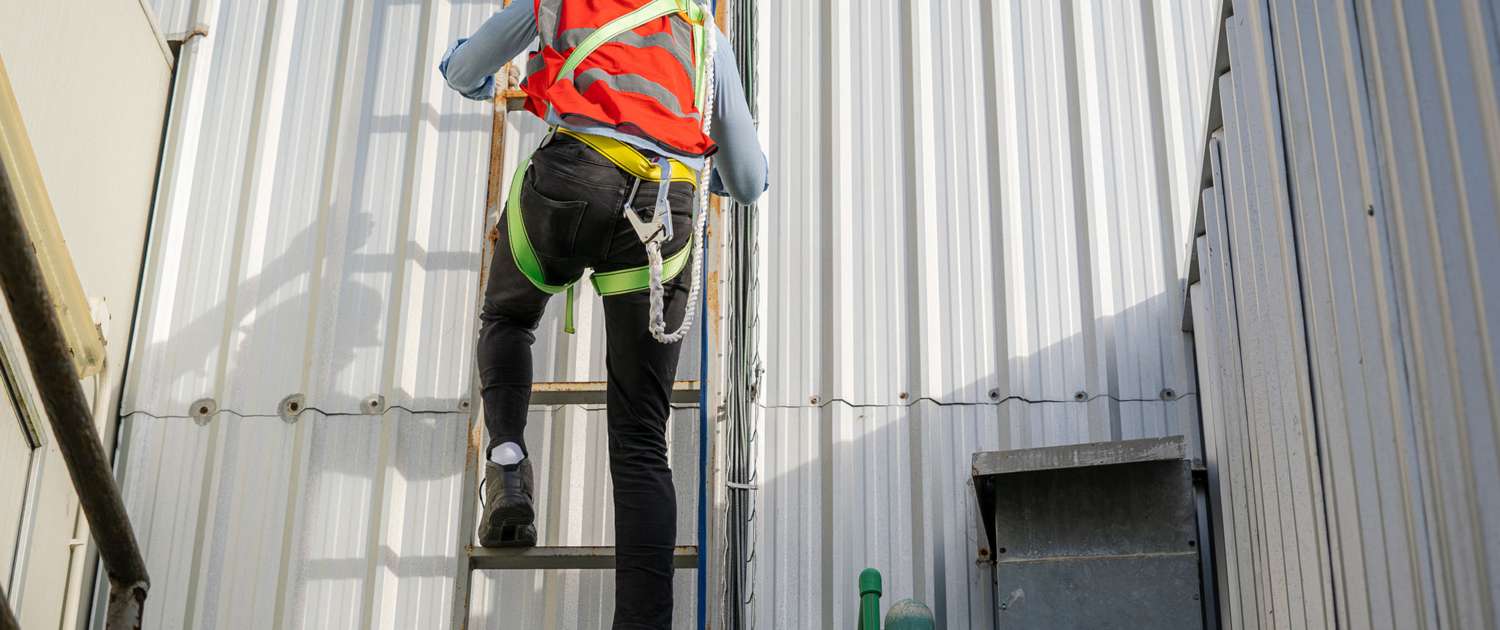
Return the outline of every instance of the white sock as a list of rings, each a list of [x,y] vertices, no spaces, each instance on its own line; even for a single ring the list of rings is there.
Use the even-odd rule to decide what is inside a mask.
[[[520,463],[524,458],[524,454],[519,445],[513,442],[506,442],[492,450],[490,457],[491,461],[499,465],[504,466],[514,465]]]

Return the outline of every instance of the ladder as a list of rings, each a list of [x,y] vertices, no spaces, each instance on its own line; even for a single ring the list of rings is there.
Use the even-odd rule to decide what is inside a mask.
[[[615,564],[614,548],[599,546],[542,546],[526,548],[484,548],[476,545],[478,498],[478,479],[483,470],[483,417],[477,393],[479,376],[474,375],[475,394],[468,408],[470,413],[466,462],[462,483],[460,530],[451,630],[469,630],[473,571],[560,569],[583,569],[612,570]],[[706,547],[707,517],[707,484],[711,472],[706,468],[709,434],[701,376],[699,381],[676,381],[670,402],[677,404],[699,404],[699,471],[697,525],[697,546],[678,546],[674,552],[674,569],[697,569],[697,627],[706,629],[705,616],[706,556],[698,552]],[[604,404],[606,397],[605,383],[537,383],[532,390],[532,405],[567,405]]]

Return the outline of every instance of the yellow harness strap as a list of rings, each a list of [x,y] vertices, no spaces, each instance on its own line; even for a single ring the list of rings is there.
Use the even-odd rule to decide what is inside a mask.
[[[557,133],[572,137],[586,144],[621,168],[639,179],[651,182],[659,182],[661,177],[660,168],[652,163],[650,159],[634,147],[618,140],[599,135],[584,133],[558,127]],[[684,182],[696,186],[698,182],[697,172],[679,161],[671,159],[672,182]]]

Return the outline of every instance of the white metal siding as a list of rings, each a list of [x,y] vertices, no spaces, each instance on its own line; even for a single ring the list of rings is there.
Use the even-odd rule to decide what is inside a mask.
[[[1216,485],[1217,554],[1226,561],[1220,584],[1229,628],[1339,627],[1378,628],[1495,627],[1500,598],[1500,391],[1493,334],[1500,316],[1491,287],[1500,285],[1500,120],[1496,12],[1482,2],[1427,2],[1263,0],[1237,3],[1225,35],[1231,71],[1219,79],[1224,128],[1209,140],[1210,186],[1201,196],[1205,233],[1198,242],[1200,277],[1193,296],[1199,356],[1219,364],[1201,372],[1210,476]]]
[[[207,26],[208,35],[190,39],[183,50],[123,412],[128,418],[119,475],[154,581],[145,619],[151,628],[448,628],[458,564],[461,477],[467,443],[474,337],[486,213],[494,105],[467,101],[447,88],[436,68],[445,47],[476,29],[501,3],[269,0],[244,1],[157,2],[159,12]],[[541,544],[605,545],[612,527],[603,412],[597,409],[536,407],[527,442],[539,454]],[[591,609],[577,599],[611,593],[607,571],[565,571],[476,576],[471,618],[479,628],[607,628],[607,601]],[[580,293],[578,336],[560,335],[560,298],[538,332],[537,380],[603,381],[602,318],[598,297]],[[698,414],[696,404],[675,412],[671,432],[679,500],[679,544],[697,544]],[[526,113],[506,121],[505,164],[513,165],[540,140],[540,124]],[[693,624],[697,573],[680,571],[679,628]],[[280,418],[282,400],[300,393],[304,410],[294,425]],[[699,343],[685,344],[681,374],[696,379]],[[190,414],[205,397],[219,410],[205,427]],[[384,414],[362,406],[370,396],[384,397]]]
[[[480,7],[379,2],[372,5],[268,0],[195,5],[216,25],[213,35],[192,39],[184,50],[148,265],[124,406],[127,413],[184,417],[191,402],[207,396],[238,415],[276,416],[278,402],[289,394],[305,394],[306,406],[330,413],[356,413],[364,397],[383,394],[388,405],[419,412],[454,412],[467,394],[485,187],[490,105],[466,101],[444,87],[435,62],[457,32],[467,33],[487,13]]]
[[[143,0],[143,4],[150,6],[154,13],[159,27],[165,38],[169,40],[184,40],[187,34],[198,28],[207,29],[207,25],[202,23],[193,23],[193,14],[195,0]]]
[[[835,1],[764,3],[763,123],[769,131],[773,182],[761,213],[764,384],[754,605],[756,627],[853,628],[858,572],[868,565],[883,570],[888,600],[915,596],[931,604],[946,627],[990,626],[989,570],[974,563],[982,541],[970,487],[969,457],[976,451],[1182,434],[1196,445],[1197,407],[1192,356],[1181,325],[1185,237],[1198,189],[1197,167],[1219,8],[1217,2]]]

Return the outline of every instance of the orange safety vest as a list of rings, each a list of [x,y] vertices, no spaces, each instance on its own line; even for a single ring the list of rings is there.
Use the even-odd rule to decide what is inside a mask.
[[[524,107],[544,120],[554,110],[563,122],[589,126],[603,126],[646,139],[678,154],[708,156],[718,148],[702,130],[704,64],[700,62],[708,32],[703,23],[708,17],[694,0],[533,0],[542,47],[530,56],[521,88],[528,96]]]

